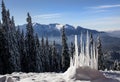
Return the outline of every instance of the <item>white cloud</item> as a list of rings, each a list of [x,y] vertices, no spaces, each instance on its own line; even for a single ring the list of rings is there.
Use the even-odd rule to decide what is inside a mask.
[[[96,13],[100,13],[105,12],[110,10],[97,10],[93,12]]]
[[[33,18],[37,18],[46,19],[59,18],[61,17],[61,14],[59,13],[54,13],[50,14],[42,14],[34,16]]]
[[[96,19],[92,19],[91,21],[91,19],[86,21],[81,22],[81,25],[84,27],[88,27],[92,29],[95,29],[101,31],[105,31],[116,30],[120,30],[120,21],[119,23],[120,19],[120,16],[115,16],[113,17],[105,17]]]
[[[117,7],[120,7],[120,4],[115,4],[117,5],[103,5],[94,7],[90,7],[90,8],[95,9],[105,9]]]

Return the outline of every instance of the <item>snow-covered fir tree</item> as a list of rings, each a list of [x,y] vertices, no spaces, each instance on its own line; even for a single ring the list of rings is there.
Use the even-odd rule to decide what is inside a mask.
[[[104,62],[104,58],[102,50],[102,46],[100,36],[98,36],[97,41],[97,46],[98,58],[98,69],[100,70],[104,70],[105,68]]]
[[[35,44],[36,56],[36,72],[43,72],[43,65],[42,60],[42,56],[40,48],[40,43],[38,35],[36,33],[35,40]]]
[[[49,50],[48,48],[49,53],[48,58],[49,56],[49,72],[52,72],[52,45],[49,45]]]
[[[75,50],[75,47],[72,41],[71,43],[70,52],[70,56],[73,58]]]
[[[49,46],[48,37],[46,37],[46,42],[45,47],[44,51],[45,49],[45,55],[44,53],[45,57],[45,70],[48,72],[50,70],[50,66],[49,55]]]
[[[20,48],[19,52],[20,50],[20,54],[21,68],[22,73],[23,72],[27,72],[28,69],[27,68],[28,63],[27,62],[27,56],[26,51],[25,40],[24,31],[22,29],[22,32],[20,36],[20,40],[19,43],[20,41],[19,50]]]
[[[5,62],[4,63],[5,67],[6,65],[6,71],[4,72],[10,73],[16,71],[20,71],[20,60],[19,62],[20,58],[20,53],[19,55],[17,44],[15,34],[14,36],[15,30],[14,31],[11,29],[16,27],[12,26],[13,22],[14,21],[10,19],[10,15],[9,10],[6,10],[3,0],[2,2],[2,24],[3,22],[2,26],[5,32],[4,31],[5,37],[5,47],[7,48],[5,48],[7,52],[6,55],[6,59],[4,57],[3,60],[8,60]]]
[[[3,57],[5,49],[5,41],[4,30],[2,29],[2,25],[0,20],[0,74],[4,74],[4,69],[3,71],[4,67],[4,64]]]
[[[52,51],[52,71],[54,72],[58,72],[60,67],[59,63],[59,59],[58,56],[59,58],[57,51],[57,50],[55,46],[55,41],[53,42]]]
[[[66,71],[70,64],[70,56],[68,47],[67,42],[67,38],[65,34],[65,29],[63,25],[62,32],[62,70],[63,72]]]
[[[32,22],[30,14],[28,12],[27,16],[28,16],[26,20],[27,22],[26,29],[27,29],[26,33],[25,40],[26,49],[27,59],[26,58],[28,65],[27,64],[28,69],[28,72],[35,72],[36,70],[35,71],[36,66],[35,68],[36,62],[36,54],[35,45],[34,32],[32,24]]]
[[[41,46],[40,44],[41,47],[40,48],[41,52],[42,60],[43,72],[47,71],[45,69],[46,58],[45,57],[45,44],[43,36],[41,40]]]

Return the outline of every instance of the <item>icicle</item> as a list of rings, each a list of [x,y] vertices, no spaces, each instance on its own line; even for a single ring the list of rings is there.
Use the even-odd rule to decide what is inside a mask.
[[[85,49],[84,40],[83,42],[83,46],[82,44],[83,50],[83,54],[82,52],[83,56],[83,66],[85,66]]]
[[[77,35],[75,35],[75,66],[77,69],[78,65],[78,48],[77,39]]]
[[[81,31],[80,43],[81,44],[80,48],[81,47],[80,60],[80,66],[84,66],[84,46],[83,41],[84,43],[83,39],[83,35]]]
[[[93,51],[93,57],[94,63],[93,61],[94,67],[94,69],[97,69],[97,65],[96,52],[96,46],[94,42]]]
[[[90,61],[89,50],[89,34],[87,30],[87,34],[86,45],[86,59],[85,60],[87,61],[85,62],[87,67],[88,66],[90,65]]]

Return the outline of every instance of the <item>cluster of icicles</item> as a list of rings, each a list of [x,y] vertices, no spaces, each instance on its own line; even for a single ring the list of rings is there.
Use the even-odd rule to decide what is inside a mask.
[[[98,55],[95,43],[91,44],[90,43],[90,39],[89,34],[87,31],[86,42],[86,46],[84,42],[85,42],[83,39],[83,35],[81,32],[80,42],[80,46],[81,50],[79,54],[78,49],[78,44],[77,35],[75,35],[75,56],[74,54],[73,59],[71,56],[70,67],[74,66],[75,68],[82,67],[88,67],[92,69],[96,69],[97,71],[98,67]]]

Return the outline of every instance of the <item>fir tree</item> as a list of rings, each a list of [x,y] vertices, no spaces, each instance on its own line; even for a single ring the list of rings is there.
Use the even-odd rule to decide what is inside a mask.
[[[92,46],[94,41],[93,40],[93,36],[91,32],[90,37],[90,45]]]
[[[58,70],[59,65],[58,61],[58,57],[57,54],[58,56],[57,51],[55,45],[55,41],[53,42],[52,55],[52,70],[53,72],[57,72]]]
[[[7,12],[3,1],[2,2],[2,23],[3,23],[2,25],[4,32],[5,39],[4,37],[5,41],[5,46],[4,44],[5,48],[5,52],[4,50],[5,53],[3,57],[5,71],[3,72],[7,73],[11,73],[15,71],[20,71],[20,64],[18,63],[20,63],[19,59],[19,55],[20,55],[18,51],[17,45],[16,38],[14,34],[10,28],[11,28],[10,16],[9,9]]]
[[[46,72],[47,67],[46,64],[46,58],[45,54],[46,56],[45,51],[45,45],[44,38],[42,36],[41,43],[41,49],[42,59],[43,71],[44,72]]]
[[[73,58],[75,50],[75,47],[73,43],[71,41],[70,53],[71,57]]]
[[[35,42],[36,54],[36,72],[42,72],[43,70],[42,60],[42,56],[40,48],[40,44],[39,39],[37,34],[36,33]]]
[[[45,52],[45,67],[47,69],[45,69],[47,73],[50,69],[50,65],[49,56],[49,47],[48,36],[46,39]]]
[[[19,26],[18,27],[18,28],[16,32],[16,36],[18,48],[20,53],[21,53],[20,50],[21,45],[22,46],[20,42],[21,38],[21,34]]]
[[[23,72],[27,72],[28,69],[27,68],[28,63],[27,62],[27,56],[25,42],[24,31],[22,29],[22,32],[20,36],[20,40],[19,43],[20,43],[19,47],[20,51],[19,49],[20,53],[20,54],[21,68],[22,73]]]
[[[48,56],[49,60],[49,72],[50,72],[54,71],[52,69],[52,45],[49,45],[49,50],[48,48],[49,54]]]
[[[63,26],[62,33],[62,70],[63,72],[67,70],[70,64],[70,57],[67,43],[67,38],[65,34],[65,30]]]
[[[4,39],[5,37],[3,33],[4,31],[3,32],[1,21],[0,22],[0,74],[4,74],[4,66],[3,57],[5,49],[4,51],[5,47],[3,46],[5,45],[4,41],[6,40]]]
[[[93,50],[93,42],[94,42],[92,33],[90,33],[90,56],[92,60],[93,56],[93,52],[92,54]]]
[[[26,15],[28,16],[26,20],[27,21],[27,25],[26,28],[27,26],[26,30],[27,28],[25,40],[26,47],[27,61],[28,65],[27,68],[28,66],[28,71],[26,72],[35,72],[35,70],[36,66],[35,68],[36,62],[35,63],[36,56],[35,43],[34,37],[34,33],[32,23],[31,17],[29,13]]]
[[[2,13],[1,11],[2,15],[2,19],[3,25],[3,29],[5,29],[5,31],[8,31],[9,28],[8,27],[9,23],[8,25],[7,13],[5,5],[3,0],[2,1]]]
[[[98,69],[100,70],[104,70],[105,68],[104,64],[104,60],[102,50],[102,46],[100,36],[98,36],[97,51],[98,51]]]

